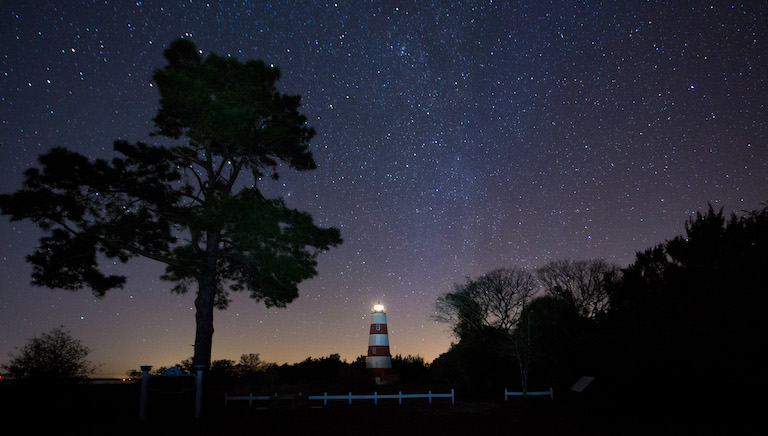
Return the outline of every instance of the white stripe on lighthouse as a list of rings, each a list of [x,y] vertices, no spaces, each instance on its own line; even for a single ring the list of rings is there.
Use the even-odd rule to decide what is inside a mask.
[[[369,340],[369,346],[389,346],[388,335],[380,335],[376,334],[378,335],[370,335]]]

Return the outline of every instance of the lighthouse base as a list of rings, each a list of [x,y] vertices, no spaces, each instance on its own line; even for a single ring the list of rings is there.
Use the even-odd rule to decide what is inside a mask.
[[[400,374],[396,371],[390,368],[368,368],[366,371],[367,378],[372,382],[377,385],[386,385],[395,384],[400,382]]]

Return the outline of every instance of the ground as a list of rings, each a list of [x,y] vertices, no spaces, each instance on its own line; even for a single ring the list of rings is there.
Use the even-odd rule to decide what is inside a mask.
[[[499,399],[462,399],[458,393],[456,404],[451,405],[449,400],[435,400],[431,406],[421,399],[406,400],[401,407],[396,400],[382,401],[375,407],[372,401],[354,402],[351,406],[342,400],[322,408],[321,403],[285,401],[248,406],[247,402],[231,403],[225,408],[222,392],[208,391],[202,418],[193,418],[193,397],[181,395],[151,396],[147,421],[138,420],[140,386],[135,384],[68,386],[61,387],[13,385],[3,382],[0,386],[0,408],[3,412],[3,434],[7,436],[44,434],[109,435],[181,435],[262,434],[406,435],[415,434],[456,435],[495,434],[536,435],[579,434],[602,435],[628,435],[681,433],[694,434],[723,434],[737,428],[739,434],[751,434],[750,428],[721,422],[705,415],[695,419],[695,413],[684,419],[678,410],[646,416],[627,412],[621,404],[584,402],[576,397],[552,400],[541,398],[517,399],[504,403],[502,394]]]

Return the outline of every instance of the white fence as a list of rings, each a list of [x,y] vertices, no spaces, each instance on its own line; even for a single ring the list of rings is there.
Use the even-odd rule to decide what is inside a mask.
[[[524,392],[518,392],[508,391],[505,387],[504,398],[506,402],[510,396],[541,396],[548,395],[553,401],[554,397],[553,389],[551,388],[547,391],[539,391],[523,393]]]
[[[349,405],[354,400],[373,400],[376,406],[380,399],[398,399],[398,403],[401,404],[403,399],[427,398],[432,405],[432,398],[450,398],[453,406],[455,402],[454,390],[451,388],[451,392],[443,394],[439,393],[432,393],[431,390],[426,394],[404,394],[400,392],[397,394],[377,394],[379,393],[353,395],[352,393],[339,395],[328,395],[327,392],[322,395],[312,395],[305,397],[309,400],[323,400],[323,405],[327,405],[328,400],[347,400]],[[231,396],[225,393],[225,407],[229,401],[238,400],[248,400],[250,406],[255,401],[274,400],[287,399],[294,400],[302,397],[302,395],[276,395],[272,396],[256,395],[249,394],[248,396]]]

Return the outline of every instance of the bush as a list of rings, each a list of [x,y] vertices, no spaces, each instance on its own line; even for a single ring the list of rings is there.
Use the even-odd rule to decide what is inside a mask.
[[[98,368],[87,359],[91,351],[61,326],[33,338],[15,355],[10,353],[10,361],[1,367],[14,378],[20,379],[51,382],[52,381],[69,381],[87,379]]]

